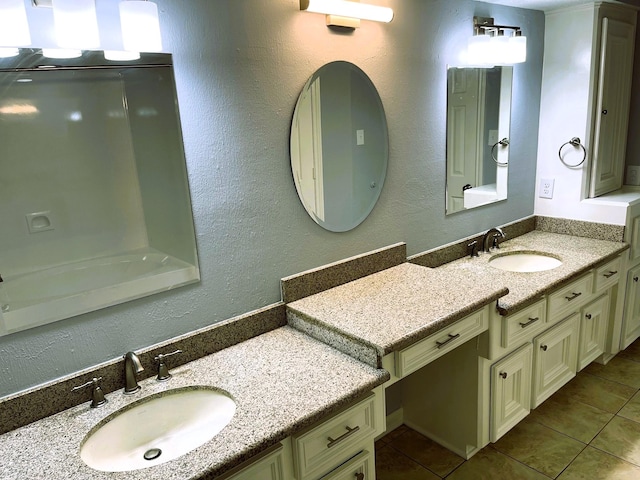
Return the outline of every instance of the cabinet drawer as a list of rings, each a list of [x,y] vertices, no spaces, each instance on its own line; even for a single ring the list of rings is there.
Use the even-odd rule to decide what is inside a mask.
[[[374,480],[375,465],[373,456],[370,452],[365,450],[335,470],[320,479],[323,480]]]
[[[451,350],[488,329],[488,306],[481,310],[404,349],[396,353],[395,367],[397,376],[401,378],[415,371]]]
[[[377,424],[376,409],[381,408],[377,395],[371,395],[328,420],[316,426],[304,433],[293,437],[293,452],[297,479],[304,480],[311,478],[317,478],[329,472],[363,449],[363,445],[372,440],[382,431],[382,426]]]
[[[619,282],[622,263],[620,255],[597,269],[596,268],[594,292],[599,293]]]
[[[590,273],[549,295],[548,300],[548,322],[556,322],[571,313],[576,311],[593,297],[593,274]]]
[[[544,299],[531,306],[521,311],[503,318],[502,321],[502,333],[501,344],[503,348],[509,348],[525,342],[531,339],[545,328],[546,316],[546,302]]]

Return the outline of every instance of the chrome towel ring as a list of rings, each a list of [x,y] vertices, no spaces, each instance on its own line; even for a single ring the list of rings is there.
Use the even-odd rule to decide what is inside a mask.
[[[587,156],[587,152],[585,146],[581,142],[580,137],[573,137],[571,140],[561,145],[558,152],[558,155],[562,163],[566,166],[570,168],[575,168],[581,166],[585,161]],[[581,147],[584,153],[583,158],[580,162],[574,165],[569,164],[565,162],[562,156],[562,149],[567,145],[571,145],[575,147]]]
[[[496,156],[495,150],[498,145],[505,147],[509,146],[510,141],[509,140],[509,139],[505,137],[501,140],[495,143],[492,147],[491,151],[491,155],[496,164],[500,166],[504,166],[508,165],[508,161],[506,162],[499,162]]]

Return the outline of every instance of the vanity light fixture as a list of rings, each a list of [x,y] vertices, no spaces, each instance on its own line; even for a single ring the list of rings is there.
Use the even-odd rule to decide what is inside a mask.
[[[517,26],[498,25],[494,23],[494,19],[485,17],[474,17],[473,21],[474,29],[474,35],[468,39],[468,56],[474,64],[491,66],[498,65],[511,65],[517,63],[521,63],[526,61],[526,37],[522,35],[522,29]]]
[[[26,9],[23,0],[0,0],[0,55],[5,56],[14,56],[18,54],[17,47],[25,46],[29,46],[31,43],[30,33],[27,18]]]
[[[85,49],[85,50],[98,48],[100,44],[96,11],[95,0],[52,0],[54,22],[56,39],[58,46],[65,49]]]
[[[300,10],[315,13],[325,14],[327,17],[327,26],[340,26],[350,28],[358,28],[360,20],[367,20],[388,23],[393,19],[394,13],[391,8],[359,3],[359,0],[300,0]]]
[[[126,0],[119,3],[120,18],[124,50],[132,52],[162,52],[162,45],[158,12],[157,6],[153,1],[139,0]]]

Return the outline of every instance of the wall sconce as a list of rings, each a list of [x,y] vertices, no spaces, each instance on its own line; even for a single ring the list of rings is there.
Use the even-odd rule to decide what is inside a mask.
[[[315,13],[326,14],[327,26],[339,26],[349,28],[358,28],[361,20],[368,20],[389,23],[393,18],[394,14],[391,8],[359,3],[359,0],[300,0],[300,10]]]
[[[19,52],[17,47],[28,46],[31,44],[31,40],[26,11],[23,0],[2,0],[0,3],[0,57],[8,57],[17,55]]]
[[[516,26],[496,25],[493,18],[479,17],[474,17],[474,35],[468,39],[468,57],[473,64],[490,66],[497,65],[509,65],[526,61],[526,37],[522,35],[521,27]]]

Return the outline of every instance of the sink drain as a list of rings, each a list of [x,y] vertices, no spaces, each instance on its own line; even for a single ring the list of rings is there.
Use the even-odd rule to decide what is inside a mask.
[[[153,448],[146,451],[143,456],[145,460],[153,460],[158,458],[162,453],[161,449],[155,448]]]

